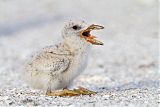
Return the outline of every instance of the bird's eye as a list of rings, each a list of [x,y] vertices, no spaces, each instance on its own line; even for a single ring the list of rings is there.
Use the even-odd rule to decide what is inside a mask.
[[[77,30],[78,28],[76,25],[72,27],[74,30]]]
[[[81,28],[82,27],[80,27],[76,25],[72,27],[74,30],[77,30]]]

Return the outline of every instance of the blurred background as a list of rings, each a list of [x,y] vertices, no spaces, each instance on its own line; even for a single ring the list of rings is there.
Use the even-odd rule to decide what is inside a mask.
[[[53,45],[61,41],[61,30],[65,22],[72,20],[84,20],[90,24],[100,24],[106,27],[99,32],[95,32],[99,39],[104,42],[104,46],[93,46],[88,65],[88,67],[83,74],[78,77],[74,82],[73,86],[80,85],[87,87],[95,87],[99,88],[106,87],[109,89],[113,87],[123,87],[127,86],[141,83],[146,85],[151,86],[157,83],[160,77],[160,72],[158,68],[158,0],[86,0],[14,0],[0,0],[0,88],[9,87],[13,87],[26,86],[21,80],[21,75],[20,75],[23,70],[21,69],[24,65],[25,61],[35,52],[44,47],[49,45]]]

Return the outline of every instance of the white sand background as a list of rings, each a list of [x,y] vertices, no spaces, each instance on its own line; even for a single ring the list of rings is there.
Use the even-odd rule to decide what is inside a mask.
[[[158,0],[80,0],[1,0],[0,3],[0,106],[60,106],[81,107],[79,106],[88,107],[118,106],[125,107],[123,106],[138,107],[156,107],[160,106],[160,71],[158,67],[159,63],[158,44]],[[90,96],[68,97],[50,97],[46,96],[44,91],[33,89],[23,82],[22,73],[22,68],[26,60],[35,52],[41,48],[49,45],[53,45],[57,43],[61,40],[61,35],[60,33],[64,23],[71,19],[80,19],[90,23],[100,24],[105,26],[105,29],[94,33],[99,36],[97,37],[104,42],[104,46],[93,46],[87,69],[77,78],[75,80],[71,86],[73,88],[78,86],[82,86],[97,91],[97,95]]]

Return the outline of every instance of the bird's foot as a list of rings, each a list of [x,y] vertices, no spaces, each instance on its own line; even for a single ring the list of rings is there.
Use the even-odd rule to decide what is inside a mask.
[[[76,92],[73,90],[65,89],[61,91],[54,91],[56,92],[49,91],[48,90],[46,94],[49,96],[61,96],[59,97],[66,96],[78,96],[80,94]]]
[[[74,96],[87,95],[95,94],[98,92],[91,91],[82,87],[79,87],[79,89],[69,90],[70,89],[65,89],[61,91],[54,91],[56,92],[47,91],[46,95],[47,94],[49,96],[61,96],[59,97],[66,96]]]
[[[74,89],[74,91],[80,93],[78,94],[87,95],[96,94],[97,92],[89,90],[80,86],[79,85],[79,89]]]

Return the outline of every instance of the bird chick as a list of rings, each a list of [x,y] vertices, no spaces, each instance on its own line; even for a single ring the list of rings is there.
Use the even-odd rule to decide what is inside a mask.
[[[62,30],[62,33],[63,41],[58,44],[54,46],[49,46],[44,48],[37,54],[26,64],[25,69],[25,74],[27,81],[31,86],[35,88],[47,90],[47,95],[59,96],[63,96],[70,95],[70,96],[75,95],[86,94],[90,94],[94,93],[94,92],[81,87],[79,89],[69,90],[67,88],[72,81],[86,68],[87,64],[88,55],[92,44],[97,45],[103,45],[103,43],[97,40],[95,36],[94,36],[89,33],[93,30],[97,30],[102,29],[105,27],[98,25],[88,25],[83,21],[71,21],[66,24]],[[62,91],[56,92],[57,89],[65,89]]]

